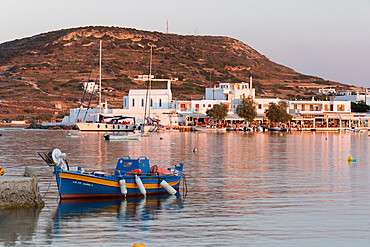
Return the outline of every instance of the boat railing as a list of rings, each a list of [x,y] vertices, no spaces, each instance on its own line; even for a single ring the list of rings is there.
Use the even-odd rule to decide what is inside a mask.
[[[122,156],[121,159],[131,159],[130,156],[126,155],[127,156]]]

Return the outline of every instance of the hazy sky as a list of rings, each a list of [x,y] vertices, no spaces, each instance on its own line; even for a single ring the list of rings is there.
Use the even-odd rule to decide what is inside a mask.
[[[145,30],[166,32],[166,20],[169,20],[169,32],[180,34],[191,34],[225,36],[233,37],[249,45],[275,62],[288,66],[301,73],[318,76],[326,79],[363,86],[370,87],[370,0],[210,0],[130,0],[107,0],[103,1],[89,0],[67,0],[63,1],[43,0],[0,0],[0,43],[31,36],[45,32],[74,27],[97,25],[128,27]]]

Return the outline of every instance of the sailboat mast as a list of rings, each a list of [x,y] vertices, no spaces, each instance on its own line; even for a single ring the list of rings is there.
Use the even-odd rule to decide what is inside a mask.
[[[151,103],[152,102],[151,97],[151,79],[152,63],[152,46],[149,47],[151,47],[150,60],[149,76],[149,106],[148,117],[150,117],[150,113]]]
[[[101,67],[102,61],[101,63],[102,53],[102,41],[100,41],[100,59],[99,66],[100,64],[99,75],[99,114],[101,114],[101,80],[102,74],[101,76],[102,72]]]

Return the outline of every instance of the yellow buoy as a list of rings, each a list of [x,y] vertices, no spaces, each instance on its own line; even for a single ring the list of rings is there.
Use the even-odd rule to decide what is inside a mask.
[[[0,165],[0,176],[4,175],[4,170]]]
[[[283,136],[282,132],[281,134],[280,132],[280,136]]]
[[[145,247],[145,244],[142,243],[138,244],[135,243],[133,246],[134,247]]]
[[[348,157],[348,162],[352,162],[353,160],[353,159],[352,155]]]

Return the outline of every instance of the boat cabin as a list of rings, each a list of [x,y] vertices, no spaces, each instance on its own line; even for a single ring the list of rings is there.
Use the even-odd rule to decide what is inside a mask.
[[[144,156],[142,156],[137,159],[132,159],[128,156],[124,156],[117,160],[116,172],[114,172],[118,175],[125,174],[134,170],[139,169],[145,174],[150,173],[150,168],[149,159],[148,159]]]

